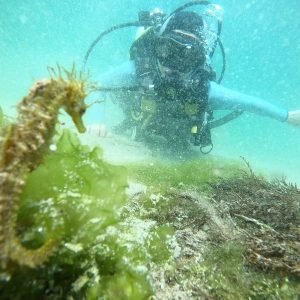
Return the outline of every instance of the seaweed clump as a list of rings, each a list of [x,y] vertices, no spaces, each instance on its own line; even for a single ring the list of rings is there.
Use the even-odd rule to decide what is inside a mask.
[[[46,240],[53,238],[60,241],[57,251],[46,263],[35,268],[26,268],[22,267],[1,271],[0,299],[65,299],[69,297],[73,299],[124,299],[147,299],[152,293],[152,288],[147,276],[149,261],[155,261],[159,264],[170,256],[167,241],[173,232],[165,226],[158,226],[153,222],[143,222],[137,218],[122,218],[122,209],[126,202],[127,171],[124,167],[114,166],[102,161],[100,148],[90,150],[87,146],[82,146],[76,136],[65,130],[62,135],[52,147],[52,151],[44,157],[44,162],[29,175],[25,188],[22,194],[20,206],[18,211],[17,228],[18,235],[23,245],[30,249],[35,249]],[[157,250],[165,252],[164,256],[158,256]]]
[[[217,161],[207,161],[167,164],[163,163],[129,167],[132,180],[145,184],[134,193],[127,206],[129,213],[138,215],[142,218],[170,226],[174,229],[173,244],[176,250],[172,253],[173,257],[163,266],[152,265],[150,275],[154,288],[154,299],[297,299],[300,293],[299,277],[300,247],[299,224],[300,218],[299,202],[300,192],[296,185],[287,183],[283,180],[269,181],[263,177],[255,174],[251,169],[245,170],[239,165],[230,163],[218,165]],[[207,170],[204,165],[212,167]],[[156,164],[160,168],[153,168]]]
[[[300,191],[295,184],[289,184],[283,179],[270,182],[257,175],[250,169],[250,174],[244,173],[237,178],[229,180],[221,180],[216,184],[212,185],[214,193],[214,199],[217,203],[217,207],[227,213],[244,237],[244,242],[247,249],[247,262],[253,267],[259,268],[265,271],[274,271],[300,278],[300,204]]]

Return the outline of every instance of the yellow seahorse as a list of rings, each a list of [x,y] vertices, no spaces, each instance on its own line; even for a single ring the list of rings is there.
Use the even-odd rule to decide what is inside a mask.
[[[38,249],[28,249],[21,244],[16,232],[16,224],[18,205],[19,199],[25,185],[28,174],[34,170],[41,162],[48,150],[55,132],[55,128],[58,118],[59,111],[62,107],[71,117],[79,132],[84,132],[85,128],[81,117],[85,113],[87,106],[84,102],[87,92],[87,82],[82,77],[76,78],[74,67],[71,72],[65,71],[64,77],[59,67],[59,74],[53,78],[39,81],[33,85],[28,95],[23,98],[17,108],[18,112],[18,118],[16,122],[10,126],[4,137],[0,151],[0,263],[4,269],[10,262],[31,267],[39,265],[46,261],[55,248],[57,242],[52,240],[48,241]]]

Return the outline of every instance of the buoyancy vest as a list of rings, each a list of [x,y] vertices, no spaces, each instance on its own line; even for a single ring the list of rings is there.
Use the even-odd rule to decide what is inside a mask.
[[[150,28],[134,42],[130,49],[130,59],[135,61],[136,74],[138,83],[142,88],[139,94],[140,108],[140,114],[135,114],[136,120],[140,121],[142,129],[146,130],[148,125],[156,118],[161,121],[169,118],[186,119],[191,133],[194,138],[194,145],[198,145],[201,147],[212,146],[210,135],[210,129],[206,125],[212,118],[212,112],[208,110],[208,103],[209,81],[214,81],[216,76],[211,67],[207,65],[201,66],[196,66],[190,77],[184,81],[168,81],[162,78],[158,69],[154,48],[154,44],[156,36],[155,28]]]

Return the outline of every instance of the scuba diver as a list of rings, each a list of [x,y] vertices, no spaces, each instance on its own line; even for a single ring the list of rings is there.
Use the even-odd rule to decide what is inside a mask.
[[[143,26],[143,32],[133,43],[130,49],[130,61],[122,65],[101,77],[100,81],[103,86],[98,90],[113,92],[115,101],[120,105],[124,113],[124,120],[113,130],[117,133],[128,133],[137,140],[146,142],[150,145],[163,143],[174,151],[182,152],[190,145],[199,146],[202,153],[209,153],[213,147],[211,136],[211,129],[224,124],[240,115],[244,111],[251,112],[295,125],[300,125],[300,110],[288,111],[260,98],[250,96],[231,90],[220,85],[225,69],[225,55],[223,46],[220,39],[221,25],[221,20],[217,18],[217,30],[213,34],[204,17],[193,11],[186,10],[189,6],[198,5],[207,6],[216,10],[220,9],[218,5],[213,5],[206,1],[192,1],[178,8],[168,16],[157,10],[153,12],[140,12],[139,21],[115,26],[100,35],[90,48],[85,58],[85,64],[91,51],[98,41],[106,34],[118,28],[129,26]],[[216,73],[211,66],[211,61],[217,46],[219,46],[223,57],[223,68],[221,74],[218,79]],[[232,112],[215,121],[213,115],[214,110],[229,110]]]

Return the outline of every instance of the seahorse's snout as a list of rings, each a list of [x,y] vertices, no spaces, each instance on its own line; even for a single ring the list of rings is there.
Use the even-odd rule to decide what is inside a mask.
[[[83,122],[82,117],[84,113],[77,113],[79,114],[74,114],[72,115],[72,119],[79,133],[83,133],[86,132],[86,128]]]
[[[86,129],[82,121],[83,120],[79,120],[81,121],[81,123],[77,122],[74,122],[79,133],[83,133],[86,132]]]
[[[73,101],[72,105],[68,105],[64,107],[66,112],[68,113],[76,127],[79,133],[83,133],[87,130],[86,129],[82,118],[86,111],[87,107],[87,106],[82,100],[81,102],[77,101]]]

